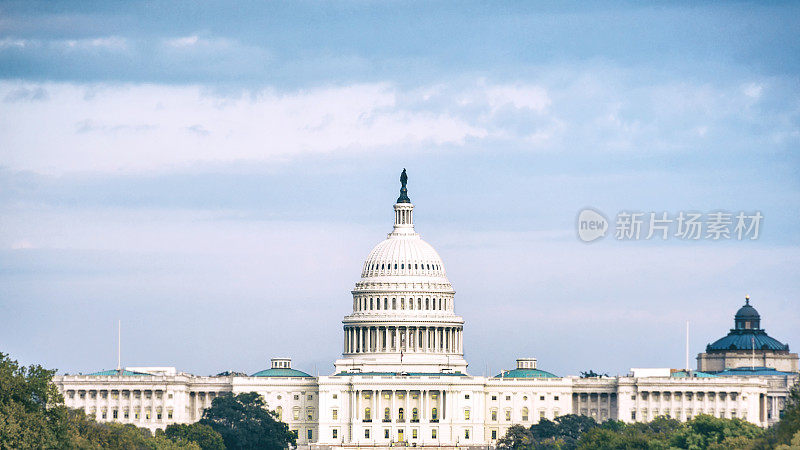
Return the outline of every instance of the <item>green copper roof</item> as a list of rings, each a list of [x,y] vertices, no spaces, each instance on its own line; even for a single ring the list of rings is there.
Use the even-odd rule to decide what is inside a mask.
[[[538,369],[515,369],[496,375],[495,378],[558,378],[558,376],[549,372]]]
[[[152,376],[152,374],[141,372],[137,372],[126,370],[119,370],[114,369],[108,370],[100,371],[88,374],[88,376]]]
[[[311,377],[311,375],[301,371],[293,369],[283,368],[271,368],[264,370],[260,371],[252,375],[254,377]]]
[[[747,367],[730,368],[716,374],[719,376],[780,376],[796,375],[796,373],[779,371],[774,368],[764,367],[755,367],[745,366]]]
[[[717,377],[715,375],[708,373],[697,371],[688,371],[682,370],[671,373],[670,377],[677,378],[700,378]]]

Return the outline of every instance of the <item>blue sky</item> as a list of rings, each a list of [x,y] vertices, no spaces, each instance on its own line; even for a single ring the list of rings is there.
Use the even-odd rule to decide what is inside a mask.
[[[623,374],[631,367],[682,367],[684,322],[691,321],[691,354],[727,332],[734,313],[749,292],[769,333],[796,350],[800,343],[798,296],[800,180],[800,5],[789,2],[549,3],[485,2],[100,2],[0,2],[0,311],[2,352],[72,373],[113,367],[116,362],[116,320],[123,320],[123,364],[170,365],[198,374],[262,370],[270,356],[289,355],[306,371],[328,374],[340,350],[341,318],[352,308],[350,293],[368,251],[390,230],[399,170],[407,168],[418,230],[441,254],[456,291],[456,311],[466,319],[465,347],[472,374],[512,367],[514,357],[536,356],[542,367],[564,376],[588,369]],[[621,242],[609,237],[587,246],[575,237],[577,211],[589,205],[613,218],[618,211],[761,211],[765,217],[758,240]]]

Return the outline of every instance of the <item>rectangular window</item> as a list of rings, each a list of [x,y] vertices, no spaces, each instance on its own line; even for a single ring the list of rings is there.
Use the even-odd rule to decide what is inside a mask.
[[[543,410],[542,409],[539,413],[539,415],[540,419],[545,418],[545,411]]]
[[[468,440],[469,438],[470,440],[470,431],[469,429],[465,429],[464,432],[464,438]]]
[[[160,420],[162,419],[162,415],[161,411],[158,411],[157,414],[157,420],[161,421]]]
[[[312,429],[308,429],[307,432],[307,438],[310,442],[313,438],[313,431]]]
[[[491,396],[491,400],[494,401],[498,400],[497,399],[497,397],[498,396],[495,395]]]
[[[496,440],[497,438],[497,430],[493,429],[492,431],[491,429],[491,438],[492,440]]]
[[[129,417],[129,412],[126,408],[126,410],[124,410],[123,417],[124,419],[128,419]]]
[[[299,408],[297,408],[293,410],[293,419],[295,420],[299,420],[300,415],[300,411]]]
[[[559,400],[559,396],[555,395],[557,396],[554,396],[554,400],[557,401]]]
[[[468,409],[467,408],[464,412],[464,416],[465,420],[470,420],[470,410]]]
[[[505,397],[506,401],[510,401],[511,400],[511,396],[507,396]]]
[[[332,396],[333,399],[337,399],[338,397],[338,395],[334,393]]]
[[[332,412],[332,419],[334,420],[338,420],[338,411],[337,409],[333,409]]]
[[[412,439],[417,439],[418,437],[418,430],[416,429],[412,429]]]
[[[338,437],[338,429],[333,429],[332,432],[332,437],[333,439],[337,439]]]
[[[365,429],[364,436],[367,439],[371,438],[370,437],[370,429]]]
[[[435,428],[431,430],[431,438],[433,439],[437,439],[437,429]]]
[[[307,411],[307,420],[309,421],[313,421],[313,408],[308,408]]]
[[[507,421],[511,421],[511,412],[510,410],[506,410],[505,413],[505,420]]]
[[[540,401],[544,401],[545,399],[545,397],[544,396],[540,396]]]
[[[295,395],[293,396],[294,400],[299,400],[299,395]]]
[[[172,410],[168,410],[167,417],[168,419],[172,419],[173,417],[173,412]]]
[[[491,420],[493,421],[497,421],[497,410],[494,410],[494,408],[491,412]]]
[[[465,399],[469,400],[470,399],[470,395],[469,394],[465,394]]]
[[[636,420],[636,411],[631,411],[631,420]]]
[[[390,431],[389,429],[385,429],[384,432],[384,437],[385,439],[389,439],[390,437]]]
[[[307,397],[307,400],[311,400],[313,399],[313,395],[309,394]]]
[[[117,419],[118,417],[118,411],[116,410],[112,410],[112,417],[113,419]]]
[[[106,411],[104,409],[102,412],[102,418],[105,419],[106,419],[107,415]]]

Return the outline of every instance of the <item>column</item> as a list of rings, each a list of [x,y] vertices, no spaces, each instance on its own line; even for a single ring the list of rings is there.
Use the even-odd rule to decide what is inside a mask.
[[[367,352],[371,352],[371,327],[366,327],[365,332],[366,330],[366,350]]]

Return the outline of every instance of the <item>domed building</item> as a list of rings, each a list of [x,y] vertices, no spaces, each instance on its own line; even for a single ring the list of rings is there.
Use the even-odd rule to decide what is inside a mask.
[[[335,361],[332,373],[315,376],[292,367],[290,358],[273,358],[269,368],[249,375],[231,370],[211,377],[182,373],[171,367],[127,367],[81,375],[60,375],[53,378],[69,407],[80,408],[99,421],[126,423],[156,431],[174,423],[198,422],[216,397],[254,391],[262,396],[267,407],[297,435],[298,448],[323,450],[362,447],[384,448],[397,446],[479,448],[494,447],[513,425],[528,426],[566,414],[586,415],[600,421],[643,422],[663,415],[685,421],[700,413],[730,418],[739,417],[764,427],[776,421],[794,377],[764,377],[762,368],[750,373],[723,370],[739,364],[751,365],[755,353],[762,365],[797,371],[797,355],[788,353],[788,347],[769,337],[760,327],[760,316],[748,303],[737,313],[735,327],[728,336],[713,343],[698,359],[704,371],[716,371],[720,375],[681,376],[682,372],[669,369],[635,369],[627,376],[578,377],[557,375],[539,367],[536,358],[518,358],[516,368],[482,376],[468,374],[463,341],[464,319],[455,313],[455,291],[448,279],[443,259],[416,231],[405,169],[401,177],[400,195],[393,207],[393,230],[368,253],[352,292],[352,310],[342,319],[342,356]],[[526,351],[537,348],[537,341],[505,343]]]
[[[353,312],[344,318],[344,343],[343,358],[335,362],[337,372],[446,373],[465,373],[467,365],[463,357],[462,338],[464,320],[454,312],[454,290],[447,277],[443,262],[436,250],[415,232],[413,218],[413,205],[408,197],[406,183],[407,177],[404,169],[401,178],[401,194],[394,206],[394,223],[392,232],[370,251],[363,265],[360,279],[353,290]]]
[[[746,295],[746,302],[737,312],[734,317],[734,328],[725,336],[707,345],[705,352],[697,355],[698,371],[710,373],[718,373],[728,370],[742,368],[747,368],[753,371],[757,369],[772,369],[779,372],[798,373],[798,353],[790,353],[788,344],[784,344],[768,335],[766,331],[761,327],[761,317],[757,310],[750,304],[750,298]]]

